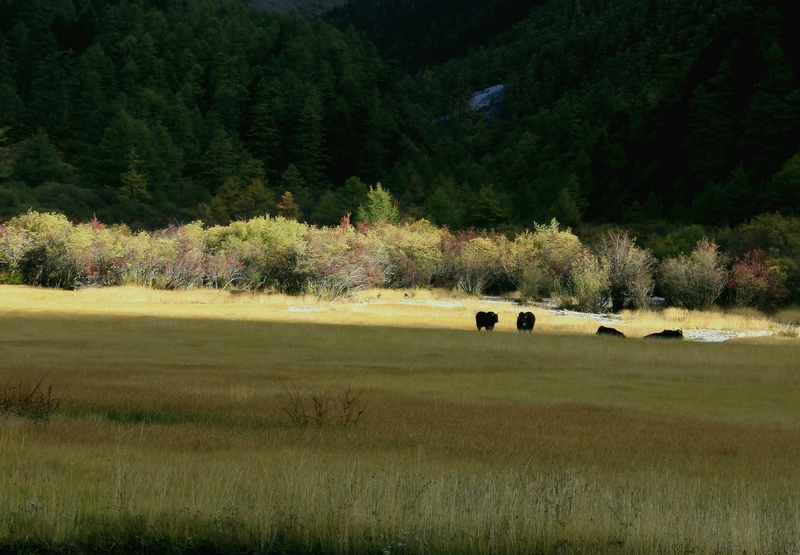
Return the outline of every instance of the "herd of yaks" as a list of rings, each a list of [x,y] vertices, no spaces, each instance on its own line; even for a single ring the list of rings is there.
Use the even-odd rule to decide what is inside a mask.
[[[488,312],[480,311],[476,313],[476,324],[478,331],[485,329],[492,332],[495,326],[499,322],[499,318],[497,314],[493,312]],[[535,315],[531,312],[519,312],[516,323],[518,332],[532,332],[535,324]],[[673,330],[665,330],[644,336],[644,338],[657,339],[683,339],[683,333],[681,329]],[[613,328],[600,325],[595,335],[625,338],[625,334]]]

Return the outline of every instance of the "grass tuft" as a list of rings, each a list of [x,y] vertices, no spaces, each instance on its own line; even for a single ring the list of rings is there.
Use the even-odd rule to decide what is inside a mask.
[[[38,422],[47,422],[59,408],[61,401],[53,397],[52,386],[43,387],[43,378],[36,383],[20,378],[0,388],[0,413],[8,414]]]
[[[342,394],[334,397],[312,389],[301,391],[294,382],[282,383],[285,401],[281,408],[288,416],[292,424],[305,425],[312,423],[318,426],[322,426],[330,421],[329,415],[334,414],[338,423],[344,426],[357,424],[365,410],[365,393],[361,391],[354,391],[349,384]]]

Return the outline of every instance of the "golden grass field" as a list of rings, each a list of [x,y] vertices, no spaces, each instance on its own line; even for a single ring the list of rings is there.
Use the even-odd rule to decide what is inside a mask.
[[[0,389],[42,381],[62,403],[47,423],[0,413],[0,551],[88,552],[429,553],[800,553],[800,339],[755,313],[691,313],[675,310],[623,314],[618,326],[630,339],[595,337],[596,321],[538,311],[534,334],[515,332],[516,306],[437,291],[368,291],[351,300],[324,303],[312,298],[206,291],[169,292],[135,288],[62,291],[0,285]],[[678,327],[775,331],[775,335],[718,343],[637,340],[649,332]],[[494,333],[475,331],[474,312],[493,309],[501,318]],[[360,418],[342,415],[350,399]],[[311,417],[306,425],[291,421],[299,412]],[[324,411],[314,420],[314,398]]]

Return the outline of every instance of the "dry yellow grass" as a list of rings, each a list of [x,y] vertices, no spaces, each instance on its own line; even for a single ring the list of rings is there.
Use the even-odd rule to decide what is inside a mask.
[[[0,381],[46,378],[64,402],[58,413],[46,425],[0,415],[0,546],[88,546],[185,550],[312,551],[323,553],[578,553],[792,553],[800,551],[800,403],[797,340],[780,345],[626,341],[595,337],[596,322],[541,313],[533,335],[515,333],[516,307],[437,292],[367,292],[354,301],[323,303],[310,299],[206,291],[160,292],[133,288],[66,292],[0,286]],[[356,425],[341,425],[331,411],[321,425],[294,426],[286,414],[290,387],[328,399],[334,408],[347,387],[365,393],[365,413]],[[627,331],[689,326],[675,314],[624,315]],[[497,333],[475,332],[474,310],[503,307]],[[704,326],[732,323],[727,316],[705,321],[689,314]]]
[[[515,324],[517,313],[522,310],[533,310],[536,314],[536,330],[548,333],[595,333],[599,322],[566,311],[558,314],[535,307],[521,307],[506,301],[492,301],[444,290],[369,290],[335,302],[322,301],[312,296],[292,296],[257,293],[207,290],[167,291],[137,287],[93,288],[71,291],[0,285],[0,306],[7,311],[23,311],[27,313],[53,313],[125,315],[129,316],[142,315],[164,317],[230,319],[234,320],[391,326],[422,328],[475,329],[474,314],[480,310],[493,310],[499,314],[500,321],[495,331],[516,332]],[[776,323],[757,311],[690,311],[674,308],[661,310],[623,311],[614,325],[631,337],[640,337],[662,329],[691,328],[781,332]],[[792,311],[785,311],[780,322],[793,315]]]

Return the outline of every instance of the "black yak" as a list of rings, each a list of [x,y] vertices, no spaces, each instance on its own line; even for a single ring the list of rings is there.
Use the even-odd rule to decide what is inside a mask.
[[[519,332],[532,332],[535,324],[535,315],[531,312],[520,312],[517,318],[517,328]]]
[[[615,337],[619,337],[623,338],[626,337],[624,333],[617,330],[613,328],[600,325],[595,335],[603,335]]]
[[[499,320],[498,315],[493,312],[485,312],[481,311],[476,313],[476,324],[479,332],[483,327],[488,331],[492,331]]]
[[[664,330],[660,332],[650,334],[645,336],[644,338],[659,339],[674,339],[683,340],[683,334],[681,328],[676,330]]]

